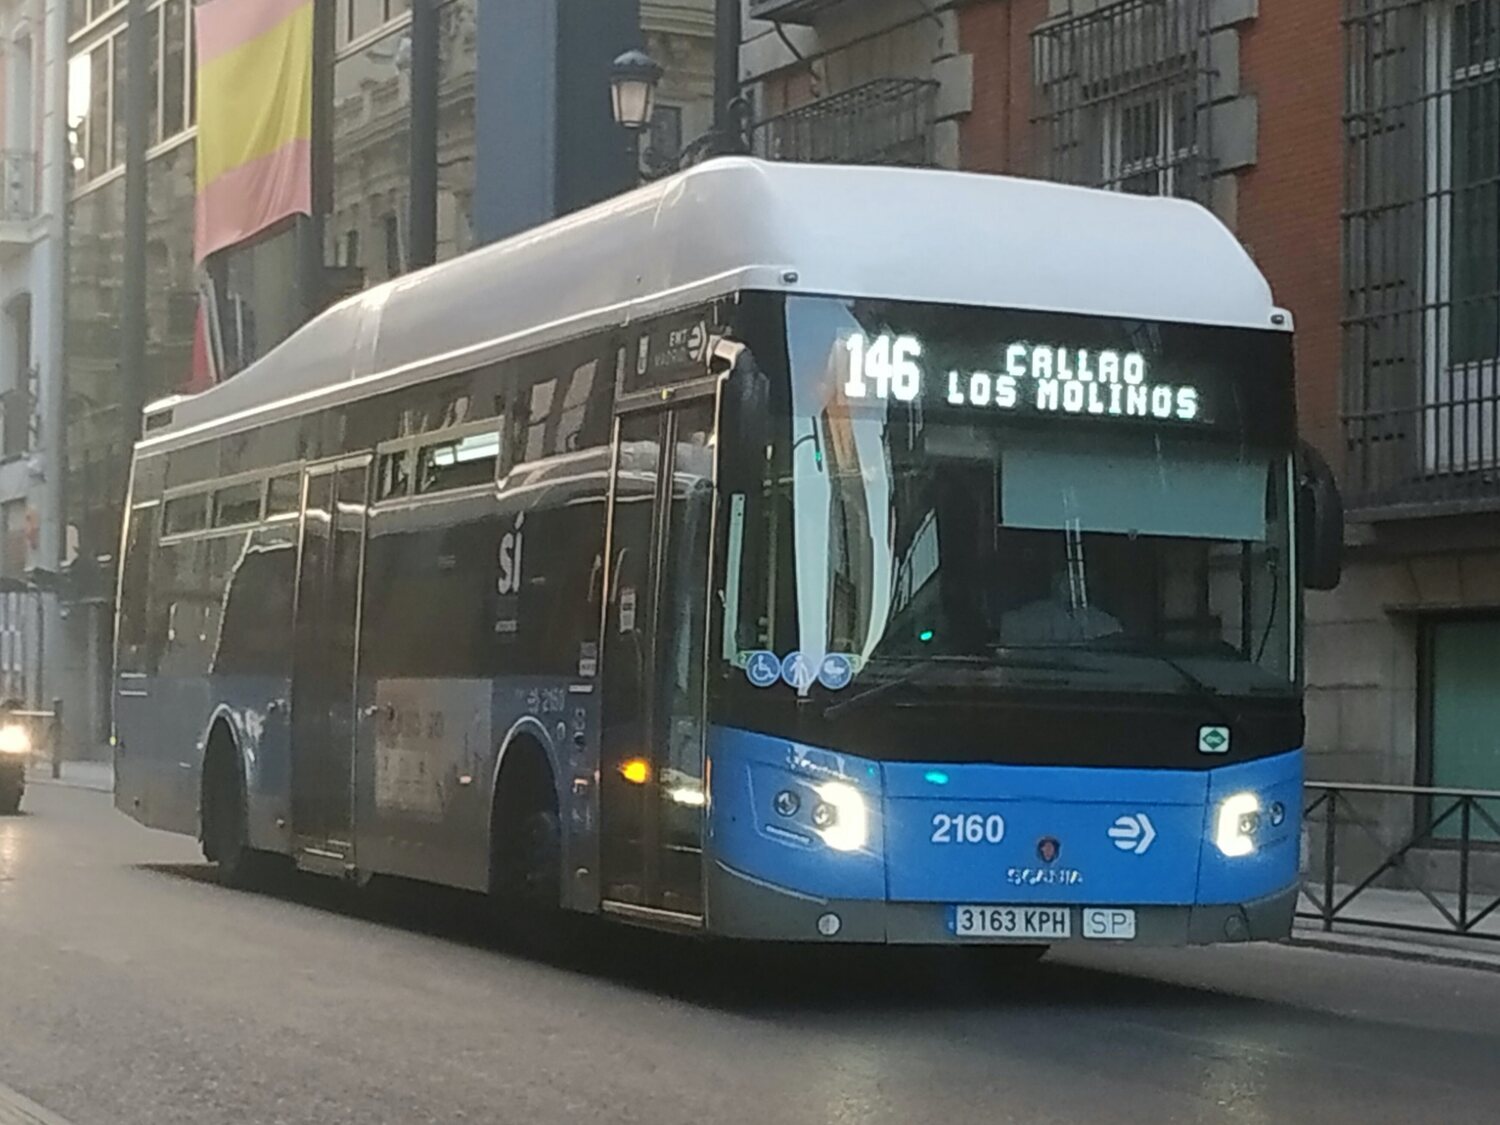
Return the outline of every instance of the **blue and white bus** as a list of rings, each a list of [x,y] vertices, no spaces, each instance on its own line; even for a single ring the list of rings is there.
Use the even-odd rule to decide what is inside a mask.
[[[342,302],[238,377],[198,396],[154,404],[134,456],[119,589],[116,702],[117,806],[146,825],[195,835],[230,883],[275,857],[345,879],[390,874],[485,892],[516,923],[574,911],[728,937],[808,942],[1053,944],[1088,939],[1166,945],[1280,938],[1291,926],[1300,837],[1302,589],[1337,583],[1342,514],[1326,467],[1296,436],[1291,319],[1231,233],[1195,204],[940,171],[777,165],[727,158]]]

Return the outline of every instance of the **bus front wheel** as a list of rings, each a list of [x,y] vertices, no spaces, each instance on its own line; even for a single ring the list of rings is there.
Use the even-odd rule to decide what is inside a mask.
[[[255,885],[264,871],[267,857],[249,847],[248,812],[243,776],[235,749],[216,746],[206,760],[203,809],[202,842],[205,858],[217,865],[217,878],[221,885],[236,889],[246,889]]]

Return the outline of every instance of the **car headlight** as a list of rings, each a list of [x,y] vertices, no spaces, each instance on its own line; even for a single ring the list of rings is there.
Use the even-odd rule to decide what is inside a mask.
[[[839,851],[850,852],[862,849],[868,841],[868,809],[865,799],[857,789],[845,782],[829,782],[815,788],[820,803],[813,809],[813,824],[819,835],[830,848]]]
[[[26,755],[31,752],[31,738],[25,727],[15,723],[9,723],[0,728],[0,754],[19,756]]]
[[[1220,803],[1215,819],[1214,842],[1224,856],[1233,858],[1246,856],[1256,852],[1255,834],[1260,826],[1261,801],[1255,793],[1243,792],[1228,797]]]

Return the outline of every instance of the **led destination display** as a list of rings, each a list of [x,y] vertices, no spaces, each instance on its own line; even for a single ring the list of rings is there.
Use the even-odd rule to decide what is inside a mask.
[[[1013,342],[997,348],[998,363],[994,370],[949,369],[933,377],[923,360],[928,350],[917,335],[867,335],[855,331],[843,341],[848,363],[843,390],[847,399],[910,402],[937,394],[951,407],[1042,414],[1094,415],[1103,418],[1132,418],[1189,423],[1205,421],[1202,394],[1197,386],[1153,380],[1147,358],[1142,353],[1091,349],[1046,343]]]

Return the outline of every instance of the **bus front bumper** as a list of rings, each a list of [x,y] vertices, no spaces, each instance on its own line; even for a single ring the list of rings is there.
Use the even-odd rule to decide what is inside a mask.
[[[718,936],[747,940],[900,945],[1065,944],[1162,947],[1284,940],[1290,934],[1299,889],[1295,884],[1270,896],[1239,904],[1165,906],[1161,905],[1104,907],[1075,904],[1057,906],[1070,912],[1069,937],[1062,939],[1026,939],[960,938],[953,931],[950,904],[861,900],[822,899],[778,888],[718,864],[709,873],[710,931]],[[1100,912],[1130,912],[1134,935],[1127,939],[1089,937],[1086,918]]]

